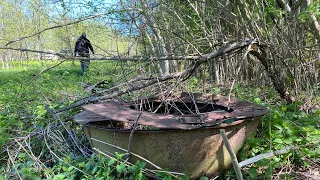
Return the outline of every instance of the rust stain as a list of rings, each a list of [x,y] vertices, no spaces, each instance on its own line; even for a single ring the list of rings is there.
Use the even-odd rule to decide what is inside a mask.
[[[114,121],[119,121],[123,124],[119,127],[129,127],[128,124],[132,124],[141,115],[138,121],[139,125],[155,127],[161,129],[195,129],[212,126],[223,127],[240,123],[242,120],[254,117],[258,117],[270,112],[267,108],[263,106],[245,101],[232,98],[230,102],[230,111],[226,107],[228,103],[228,98],[223,96],[210,94],[188,93],[183,93],[170,97],[163,103],[159,97],[139,100],[146,103],[142,105],[133,102],[129,103],[122,103],[115,101],[87,105],[83,107],[85,111],[78,114],[75,118],[76,122],[83,124],[105,121],[110,121],[109,125]],[[150,109],[152,108],[157,109],[166,107],[169,107],[170,111],[175,111],[171,115],[170,112],[164,113],[156,113],[144,111],[139,111],[131,108],[142,109],[143,106]],[[193,112],[193,114],[185,114],[185,110],[180,112],[179,108],[186,108],[190,111],[188,106],[191,106],[205,112]],[[174,107],[178,105],[182,107]]]

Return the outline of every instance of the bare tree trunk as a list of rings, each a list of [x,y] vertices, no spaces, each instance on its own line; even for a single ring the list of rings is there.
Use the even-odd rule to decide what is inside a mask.
[[[150,13],[150,11],[146,1],[144,0],[139,0],[145,12],[143,15],[145,18],[150,29],[152,30],[157,41],[156,45],[157,45],[158,54],[161,56],[167,56],[168,54],[164,40],[161,34],[161,32],[158,26],[151,16]],[[170,73],[169,61],[167,60],[163,60],[162,62],[161,60],[161,65],[162,73],[165,75]]]

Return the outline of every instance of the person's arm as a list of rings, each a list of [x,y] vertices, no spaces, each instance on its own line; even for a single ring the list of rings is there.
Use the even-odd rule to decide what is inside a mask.
[[[88,46],[93,54],[95,54],[94,51],[94,50],[89,40],[88,41]]]

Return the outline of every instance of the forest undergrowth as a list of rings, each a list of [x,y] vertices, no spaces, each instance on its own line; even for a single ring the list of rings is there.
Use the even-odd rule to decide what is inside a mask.
[[[80,66],[77,61],[74,65],[69,61],[39,74],[44,68],[39,62],[29,62],[27,66],[17,66],[13,68],[0,70],[0,148],[1,152],[0,167],[0,179],[106,179],[147,179],[151,177],[161,179],[188,179],[188,177],[175,175],[168,172],[155,172],[145,169],[145,163],[141,162],[131,165],[123,161],[124,154],[117,154],[112,158],[92,153],[81,127],[73,122],[73,116],[80,111],[80,107],[59,114],[58,118],[49,113],[46,109],[46,105],[52,109],[58,109],[70,105],[78,99],[92,93],[89,86],[107,79],[105,87],[119,83],[114,81],[115,77],[120,76],[115,70],[115,64],[111,62],[92,62],[89,71],[83,76],[80,72]],[[285,101],[281,100],[275,90],[271,87],[250,87],[242,85],[239,81],[232,91],[232,96],[264,105],[270,109],[270,113],[264,116],[261,120],[256,134],[248,139],[238,155],[239,161],[261,154],[285,148],[287,146],[300,145],[300,149],[267,159],[262,160],[241,169],[245,179],[305,179],[320,178],[320,148],[319,144],[320,138],[320,83],[313,87],[313,96],[304,91],[297,94],[295,103],[287,105]],[[185,82],[190,90],[196,92],[201,92],[200,81],[194,77]],[[211,85],[210,93],[228,95],[230,87],[221,85],[217,86]],[[236,177],[231,169],[225,176],[232,179]],[[74,142],[78,142],[84,151],[76,150]],[[54,63],[47,63],[48,67]],[[200,179],[207,179],[205,176]]]

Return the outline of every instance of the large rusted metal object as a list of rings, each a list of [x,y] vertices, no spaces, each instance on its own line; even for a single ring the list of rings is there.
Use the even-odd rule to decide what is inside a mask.
[[[229,102],[227,97],[214,95],[209,95],[190,93],[181,93],[181,94],[167,98],[163,101],[158,97],[150,98],[138,101],[140,103],[127,103],[113,101],[105,103],[93,104],[84,106],[85,111],[78,114],[74,119],[83,126],[92,146],[103,152],[109,152],[114,154],[116,152],[125,153],[116,147],[127,149],[130,141],[130,152],[137,154],[147,159],[157,166],[170,171],[180,172],[188,174],[190,178],[198,178],[204,175],[211,176],[223,172],[231,166],[231,160],[229,155],[223,144],[222,139],[219,133],[219,129],[224,128],[235,153],[242,147],[246,139],[250,134],[255,133],[259,121],[259,117],[269,112],[268,109],[262,106],[245,101],[238,100],[233,98]],[[139,128],[135,130],[132,136],[132,127],[136,122]],[[130,156],[130,161],[133,162],[140,159],[135,156]],[[153,165],[148,164],[148,168],[154,169]]]

